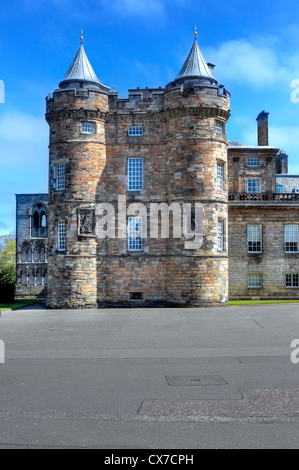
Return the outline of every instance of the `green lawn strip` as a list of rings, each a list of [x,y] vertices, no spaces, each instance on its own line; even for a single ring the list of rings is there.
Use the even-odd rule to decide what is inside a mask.
[[[19,300],[15,300],[14,302],[8,303],[1,303],[0,306],[0,311],[11,310],[17,309],[31,305],[35,303],[40,303],[41,301],[42,300],[34,299],[21,299]]]
[[[228,301],[229,305],[250,305],[267,304],[286,303],[299,303],[299,300],[242,300],[238,301]]]

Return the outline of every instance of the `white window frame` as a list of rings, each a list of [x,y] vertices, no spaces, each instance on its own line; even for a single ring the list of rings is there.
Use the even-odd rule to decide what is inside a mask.
[[[82,122],[81,125],[81,132],[84,134],[94,134],[95,132],[95,127],[94,123],[86,122]]]
[[[215,130],[216,134],[223,135],[224,135],[224,124],[216,121],[215,126]]]
[[[247,249],[248,253],[261,253],[262,251],[262,226],[260,225],[248,225],[247,228]],[[256,249],[258,248],[258,243],[260,249]]]
[[[260,167],[260,158],[258,157],[247,157],[247,167]]]
[[[144,187],[144,165],[143,158],[139,158],[131,157],[128,160],[128,191],[143,191]]]
[[[136,136],[134,137],[142,136],[143,134],[143,127],[141,126],[129,126],[128,129],[128,135],[131,136]]]
[[[139,252],[143,251],[142,229],[142,217],[129,217],[128,220],[128,251],[131,252]]]
[[[217,190],[223,190],[224,186],[224,163],[220,162],[217,162]]]
[[[65,190],[65,180],[66,168],[66,164],[64,163],[60,163],[56,165],[56,191]]]
[[[217,245],[218,251],[224,251],[224,220],[218,220],[217,229]]]
[[[58,251],[66,251],[66,221],[64,220],[59,220],[58,223]]]
[[[260,273],[248,273],[248,288],[253,288],[258,289],[262,288],[262,274]]]
[[[286,288],[299,288],[299,274],[297,273],[287,273],[285,277],[286,281]],[[288,278],[291,281],[289,282],[288,283]]]
[[[298,225],[293,224],[295,225],[285,225],[285,253],[298,253]]]
[[[261,178],[259,177],[255,178],[247,178],[247,193],[250,194],[260,194],[261,192]],[[251,184],[254,186],[256,186],[255,190],[253,190],[249,191],[249,185]]]

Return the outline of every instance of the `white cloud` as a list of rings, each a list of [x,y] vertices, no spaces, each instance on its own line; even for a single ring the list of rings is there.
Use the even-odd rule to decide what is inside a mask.
[[[254,40],[251,42],[245,39],[238,39],[222,43],[217,49],[206,49],[205,58],[216,64],[216,75],[221,81],[242,83],[251,85],[255,87],[259,87],[272,86],[283,81],[290,81],[293,73],[290,68],[281,63],[280,56],[276,53],[272,43],[270,46],[264,45],[269,42],[265,37],[263,41],[258,41]]]

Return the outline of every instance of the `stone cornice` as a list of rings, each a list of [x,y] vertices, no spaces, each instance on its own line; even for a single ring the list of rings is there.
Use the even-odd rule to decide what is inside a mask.
[[[224,109],[215,107],[203,106],[198,106],[194,107],[181,107],[168,109],[157,114],[161,116],[162,120],[168,120],[184,116],[195,116],[201,119],[213,117],[217,117],[222,118],[226,120],[230,117],[230,112]]]
[[[79,120],[83,119],[88,120],[95,120],[106,121],[108,117],[108,113],[100,110],[99,109],[95,110],[90,110],[81,108],[79,109],[66,109],[58,110],[47,112],[45,116],[46,120],[49,124],[56,121],[61,120],[65,120],[70,119],[75,120]]]
[[[221,108],[205,106],[197,106],[193,107],[178,107],[156,112],[135,113],[133,112],[124,113],[110,112],[104,112],[100,110],[75,109],[51,111],[46,114],[46,119],[49,124],[56,121],[69,119],[78,120],[86,119],[87,120],[98,120],[112,123],[121,121],[132,122],[133,118],[139,122],[150,121],[166,121],[180,117],[187,116],[195,116],[200,119],[215,117],[221,118],[227,121],[230,116],[230,111]]]

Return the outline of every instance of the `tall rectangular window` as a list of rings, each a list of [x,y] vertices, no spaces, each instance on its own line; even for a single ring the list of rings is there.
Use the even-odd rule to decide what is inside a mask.
[[[222,163],[217,162],[217,189],[219,190],[223,190],[224,171],[224,164]]]
[[[261,191],[261,182],[260,178],[248,178],[247,181],[247,191],[249,194],[260,193]]]
[[[260,253],[262,250],[262,226],[260,225],[248,225],[247,230],[247,236],[248,252],[251,253]]]
[[[141,158],[129,158],[128,161],[128,190],[131,191],[142,191],[143,189],[143,159]]]
[[[94,124],[90,123],[82,123],[82,133],[93,134],[94,132]]]
[[[224,251],[224,221],[218,221],[218,251]]]
[[[128,127],[128,135],[131,136],[142,136],[143,134],[143,127],[141,126],[132,126]]]
[[[64,190],[65,188],[65,174],[66,166],[63,162],[63,164],[57,164],[56,173],[56,190]]]
[[[58,251],[65,251],[66,249],[66,221],[64,220],[59,220],[58,223]]]
[[[299,287],[299,274],[286,274],[286,287]]]
[[[248,275],[248,288],[261,288],[262,286],[262,275],[257,273],[251,273],[249,274]]]
[[[286,225],[285,228],[285,252],[288,253],[294,252],[298,252],[298,225]]]
[[[128,250],[131,251],[142,251],[142,218],[140,217],[129,217],[128,222]]]
[[[260,165],[260,158],[249,157],[248,159],[247,157],[247,166],[250,167],[259,167]]]

